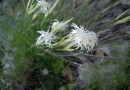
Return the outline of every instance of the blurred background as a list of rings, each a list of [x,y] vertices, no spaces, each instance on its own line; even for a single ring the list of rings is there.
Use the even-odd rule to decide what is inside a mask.
[[[26,14],[26,7],[28,0],[0,0],[0,90],[130,90],[130,0],[60,0],[60,1],[50,16],[45,20],[43,15],[41,15],[35,20],[30,19],[33,17]],[[58,19],[60,21],[67,20],[71,18],[74,18],[73,22],[75,22],[79,25],[83,25],[89,30],[96,32],[99,37],[98,45],[90,52],[77,53],[71,52],[56,52],[52,50],[48,52],[44,51],[41,47],[37,48],[38,47],[32,47],[35,43],[38,36],[37,31],[42,28],[46,30],[50,24],[54,19]],[[48,0],[54,4],[55,0]]]

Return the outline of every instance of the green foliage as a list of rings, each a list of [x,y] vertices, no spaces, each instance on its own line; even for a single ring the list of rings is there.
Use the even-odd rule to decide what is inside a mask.
[[[58,90],[59,87],[63,86],[67,87],[67,90],[74,90],[74,86],[76,86],[72,83],[68,83],[61,77],[63,77],[62,72],[68,65],[62,60],[55,56],[47,52],[47,51],[35,46],[35,42],[38,35],[36,31],[43,29],[43,30],[47,30],[49,26],[53,19],[63,20],[67,20],[70,18],[74,18],[74,20],[72,20],[78,23],[83,23],[83,25],[88,26],[88,29],[91,29],[96,31],[98,29],[97,33],[100,34],[106,31],[117,24],[123,24],[129,21],[129,16],[126,16],[126,13],[129,11],[127,10],[114,17],[108,22],[97,28],[96,25],[105,22],[104,18],[108,15],[110,11],[118,5],[120,4],[120,0],[111,5],[101,5],[97,2],[101,0],[95,0],[95,2],[91,4],[91,0],[82,0],[85,2],[83,3],[76,3],[75,0],[60,0],[59,4],[58,5],[52,13],[53,14],[50,14],[46,20],[44,19],[43,15],[40,15],[34,20],[31,19],[32,15],[28,16],[25,13],[25,5],[26,1],[24,0],[23,0],[19,3],[13,0],[8,0],[5,2],[5,6],[0,6],[0,13],[2,13],[5,15],[1,15],[0,20],[0,33],[0,57],[2,56],[0,63],[0,65],[3,60],[3,54],[1,54],[3,48],[1,49],[3,42],[4,44],[4,48],[8,55],[9,54],[11,53],[14,58],[13,63],[14,69],[10,70],[9,74],[5,75],[3,73],[3,69],[1,65],[0,68],[0,80],[7,79],[6,83],[7,82],[12,82],[11,86],[8,87],[9,90],[11,90],[11,88],[16,86],[16,83],[19,83],[23,88],[25,84],[26,85],[28,86],[25,87],[32,87],[33,89],[37,88],[37,90]],[[120,59],[112,61],[107,61],[103,64],[99,63],[94,64],[94,68],[96,68],[96,70],[94,74],[90,77],[90,82],[86,84],[86,89],[84,90],[130,90],[130,85],[129,87],[130,79],[130,48],[128,52],[128,54],[125,59],[121,60]],[[101,39],[106,41],[114,38],[110,38],[117,35],[115,34],[119,33],[117,30],[117,33],[111,34],[109,36],[103,37]],[[46,68],[49,72],[48,75],[44,75],[42,71]],[[6,86],[0,81],[0,86],[1,90]],[[98,12],[96,8],[101,8]],[[10,43],[5,43],[5,41],[7,41]],[[21,2],[25,1],[25,3],[24,4]],[[8,50],[6,49],[11,48]],[[126,17],[124,18],[125,15]],[[31,84],[32,86],[29,85]]]
[[[18,82],[23,86],[25,85],[23,84],[27,84],[26,88],[27,87],[30,87],[30,84],[34,85],[30,88],[33,88],[33,86],[36,88],[38,86],[42,88],[42,90],[47,88],[47,90],[52,90],[54,87],[58,89],[58,87],[62,86],[65,82],[59,77],[62,77],[62,71],[65,67],[64,61],[52,55],[51,55],[36,47],[35,46],[35,41],[37,37],[37,32],[35,32],[42,29],[40,28],[47,29],[48,27],[48,23],[50,22],[43,22],[42,24],[38,22],[34,23],[33,22],[30,17],[25,14],[25,12],[23,12],[23,8],[19,8],[19,12],[18,12],[12,8],[8,9],[11,11],[13,10],[11,17],[8,16],[8,15],[11,15],[8,13],[6,14],[7,16],[8,17],[2,18],[0,18],[3,23],[3,26],[0,24],[6,34],[10,35],[11,39],[6,37],[2,36],[2,38],[6,38],[7,41],[11,42],[11,48],[15,48],[15,51],[11,51],[8,53],[12,53],[14,58],[13,63],[14,69],[11,69],[8,75],[1,76],[1,81],[4,77],[7,78],[9,77],[12,82],[12,86],[9,86],[10,90],[13,87],[15,87],[15,83]],[[49,72],[49,74],[44,76],[43,71],[46,67]],[[44,17],[42,17],[37,19],[40,21],[44,19]],[[4,24],[8,21],[4,20],[7,18],[8,20],[9,26],[8,24]],[[13,25],[10,25],[10,24],[13,19]],[[5,9],[3,8],[2,10],[4,11]],[[1,86],[1,88],[3,87],[5,86]],[[20,7],[22,5],[18,6]],[[41,53],[42,55],[42,56],[40,55]],[[4,47],[6,47],[5,45]]]
[[[95,70],[94,74],[91,75],[90,79],[91,81],[86,83],[86,89],[84,90],[130,90],[130,84],[129,86],[130,80],[130,58],[128,54],[125,59],[121,60],[119,59],[112,61],[106,61],[102,64],[100,63],[96,63],[94,66],[94,67],[96,71]]]

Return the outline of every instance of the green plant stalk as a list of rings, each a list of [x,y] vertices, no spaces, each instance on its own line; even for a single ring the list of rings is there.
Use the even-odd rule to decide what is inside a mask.
[[[38,7],[35,3],[34,5],[30,7],[31,8],[27,10],[27,14],[29,15],[33,13],[39,6]]]
[[[45,12],[45,20],[48,16],[48,15],[52,13],[52,12],[55,8],[60,0],[57,0],[51,8],[46,14]]]

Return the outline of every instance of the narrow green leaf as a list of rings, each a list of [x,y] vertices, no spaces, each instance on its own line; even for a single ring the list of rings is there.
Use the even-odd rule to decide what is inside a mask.
[[[119,19],[123,16],[129,11],[127,10],[117,16],[115,19],[115,20]]]
[[[115,25],[120,24],[122,24],[129,21],[130,20],[130,16],[128,16],[116,22]]]
[[[32,7],[31,5],[31,8],[27,11],[28,15],[32,14],[38,7],[35,3]]]
[[[28,9],[30,5],[31,1],[31,0],[29,0],[26,7],[26,12]]]
[[[49,14],[51,14],[54,9],[57,5],[59,1],[60,0],[57,0],[51,8],[46,14],[45,12],[45,20]]]

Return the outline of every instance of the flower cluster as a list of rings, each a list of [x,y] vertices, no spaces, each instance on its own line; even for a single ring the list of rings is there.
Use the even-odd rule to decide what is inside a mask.
[[[80,50],[85,50],[90,51],[96,45],[98,40],[98,36],[92,31],[86,30],[88,29],[83,26],[78,27],[75,23],[72,23],[71,27],[69,27],[73,29],[66,32],[68,26],[69,28],[68,22],[69,24],[72,19],[70,19],[66,21],[62,21],[54,20],[54,21],[50,27],[49,25],[49,29],[44,31],[45,30],[37,31],[40,35],[37,39],[36,44],[37,46],[42,45],[45,47],[54,48],[59,48],[59,50],[73,51]],[[45,14],[45,20],[49,14],[53,11],[59,1],[60,0],[57,0],[52,6],[51,3],[46,1],[47,0],[37,0],[37,3],[34,3],[35,0],[29,0],[29,1],[26,8],[27,14],[31,14],[34,13],[33,18],[33,19],[37,17],[39,12]]]
[[[38,37],[36,43],[36,45],[46,45],[48,47],[52,47],[52,44],[51,43],[55,41],[58,37],[56,35],[57,32],[66,28],[68,23],[73,19],[70,19],[68,20],[64,22],[65,21],[59,22],[57,19],[56,22],[53,23],[51,27],[50,25],[51,29],[49,28],[46,33],[44,30],[40,31],[37,32],[39,33],[42,35]]]
[[[59,46],[65,46],[64,50],[85,50],[89,51],[97,44],[98,38],[96,34],[92,31],[87,30],[87,29],[82,26],[79,27],[74,23],[73,22],[71,26],[75,29],[72,29],[72,31],[61,39],[60,41],[56,42],[57,44],[58,42],[57,46],[59,43]],[[37,40],[36,45],[41,45],[45,44],[47,47],[51,47],[54,45],[50,42],[53,42],[53,40],[55,45],[55,41],[58,37],[58,34],[56,37],[56,32],[60,30],[56,29],[57,27],[61,27],[59,29],[62,31],[63,30],[68,26],[67,23],[63,22],[64,21],[60,22],[57,19],[57,21],[53,23],[51,27],[52,27],[51,32],[49,32],[49,29],[47,32],[43,31],[37,31],[42,35],[38,37]],[[68,37],[65,39],[63,38]]]

